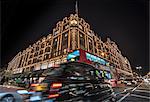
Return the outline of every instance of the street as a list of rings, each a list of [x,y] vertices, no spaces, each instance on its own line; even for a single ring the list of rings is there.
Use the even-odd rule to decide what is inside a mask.
[[[0,93],[5,92],[15,92],[19,89],[23,89],[15,86],[4,85],[0,85]]]
[[[143,82],[141,83],[137,86],[135,87],[127,86],[123,86],[118,88],[114,88],[114,91],[116,95],[117,100],[115,101],[118,102],[135,102],[133,101],[140,102],[149,102],[150,100],[150,86],[146,83]],[[19,89],[18,87],[2,86],[0,86],[0,93],[3,92],[14,92],[18,89]]]
[[[129,87],[123,88],[126,90],[116,94],[117,98],[117,102],[135,102],[133,101],[140,102],[149,102],[150,100],[150,86],[146,83],[143,82],[141,83],[136,87]]]

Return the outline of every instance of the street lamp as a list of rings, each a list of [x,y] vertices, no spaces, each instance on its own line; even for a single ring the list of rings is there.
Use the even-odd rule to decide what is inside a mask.
[[[142,68],[143,67],[139,66],[135,68],[138,70],[139,70],[139,75],[140,73],[140,71]],[[140,75],[140,76],[141,76],[142,75]]]

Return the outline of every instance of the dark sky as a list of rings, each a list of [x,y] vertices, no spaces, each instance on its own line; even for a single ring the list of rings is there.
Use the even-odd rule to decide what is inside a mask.
[[[83,18],[85,21],[91,25],[91,29],[101,36],[104,40],[107,37],[109,37],[117,43],[119,48],[122,52],[122,54],[128,58],[132,65],[133,69],[137,66],[143,66],[142,74],[148,72],[149,66],[149,45],[148,22],[148,0],[78,0],[79,12],[79,16]],[[1,30],[2,28],[1,43],[1,66],[3,66],[9,62],[18,52],[26,48],[31,44],[32,44],[43,36],[45,36],[52,32],[52,30],[57,22],[62,19],[66,16],[68,16],[72,13],[74,13],[75,4],[75,0],[18,0],[2,0],[2,25]]]

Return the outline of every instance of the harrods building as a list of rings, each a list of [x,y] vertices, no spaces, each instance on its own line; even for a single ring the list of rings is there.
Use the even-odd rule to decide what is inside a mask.
[[[107,41],[103,42],[100,36],[90,29],[90,25],[88,23],[87,24],[83,18],[79,17],[79,15],[75,13],[76,14],[72,14],[68,17],[66,17],[57,23],[56,26],[51,33],[35,42],[33,45],[29,45],[29,47],[24,50],[19,52],[8,64],[8,66],[7,70],[11,70],[13,73],[13,75],[20,73],[24,73],[22,74],[29,72],[29,73],[33,73],[34,71],[47,69],[52,67],[61,63],[64,63],[68,61],[78,61],[74,59],[76,56],[75,54],[72,58],[68,58],[68,55],[72,53],[76,54],[76,51],[80,51],[86,53],[87,61],[81,60],[86,63],[88,60],[94,63],[90,63],[91,64],[96,65],[95,63],[99,63],[97,65],[98,65],[100,69],[104,70],[109,68],[110,73],[111,73],[113,78],[118,78],[126,76],[132,76],[132,72],[129,60],[121,54],[121,52],[118,47],[116,43],[109,38],[107,38]],[[80,55],[78,53],[78,56],[84,56],[81,52]]]

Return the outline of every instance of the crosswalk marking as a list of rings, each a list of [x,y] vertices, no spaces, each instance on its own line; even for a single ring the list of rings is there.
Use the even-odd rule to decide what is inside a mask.
[[[150,99],[150,97],[143,96],[135,94],[131,94],[131,96],[137,97],[141,98]]]
[[[150,93],[150,91],[144,90],[136,90],[134,91],[143,92]]]
[[[130,92],[127,93],[127,94],[117,101],[118,102],[119,102],[123,101],[126,97],[130,95]],[[142,86],[140,85],[144,82],[141,82],[138,86],[132,89],[132,93],[133,92],[140,86]]]
[[[120,102],[126,98],[130,93],[127,93],[127,94],[117,101],[118,102]]]

